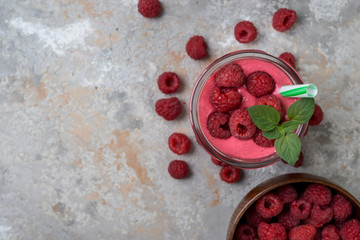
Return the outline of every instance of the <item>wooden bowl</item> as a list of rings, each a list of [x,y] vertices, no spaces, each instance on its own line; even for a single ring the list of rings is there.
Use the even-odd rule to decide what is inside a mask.
[[[291,174],[286,174],[272,178],[260,184],[251,190],[240,202],[236,208],[230,220],[227,235],[227,240],[233,240],[235,230],[239,222],[251,205],[257,201],[260,197],[269,192],[277,188],[287,184],[316,183],[322,184],[326,186],[343,194],[351,203],[353,207],[355,215],[360,220],[360,202],[348,192],[344,189],[336,184],[331,182],[325,178],[310,174],[302,173],[293,173]]]

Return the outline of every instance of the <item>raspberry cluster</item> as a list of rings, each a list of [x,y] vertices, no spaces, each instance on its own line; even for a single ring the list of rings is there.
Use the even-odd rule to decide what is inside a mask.
[[[360,239],[360,222],[352,217],[353,210],[350,201],[346,199],[343,195],[320,184],[311,184],[305,187],[302,183],[293,185],[286,185],[278,188],[271,192],[264,195],[255,202],[247,211],[243,219],[241,219],[234,235],[234,240],[248,239],[249,240],[313,240],[351,240]]]
[[[209,100],[215,111],[207,117],[207,127],[212,137],[221,139],[225,139],[232,136],[241,140],[253,139],[256,144],[262,147],[274,147],[274,140],[270,140],[264,137],[261,130],[257,129],[250,116],[246,108],[241,108],[243,96],[238,92],[239,88],[245,86],[248,92],[258,98],[257,105],[267,105],[275,108],[283,119],[285,112],[281,100],[274,95],[271,94],[275,87],[275,80],[267,73],[258,71],[251,73],[246,77],[240,65],[234,62],[221,68],[214,76],[215,87],[211,89]]]

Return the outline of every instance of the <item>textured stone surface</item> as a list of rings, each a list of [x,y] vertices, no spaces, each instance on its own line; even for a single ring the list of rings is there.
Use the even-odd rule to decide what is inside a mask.
[[[329,178],[339,183],[360,199],[359,151],[360,113],[360,68],[359,1],[353,0],[270,1],[202,0],[163,1],[164,13],[158,19],[146,19],[137,13],[136,0],[64,0],[12,1],[0,0],[0,239],[203,239],[216,240],[225,238],[229,218],[240,199],[254,186],[266,179],[286,172],[310,172]],[[245,177],[241,183],[230,185],[220,181],[218,174],[220,169],[212,164],[208,155],[196,143],[186,114],[176,121],[166,122],[154,113],[154,101],[165,96],[157,89],[156,78],[164,71],[176,71],[185,85],[177,95],[184,103],[184,109],[187,114],[191,89],[198,75],[213,60],[231,51],[245,48],[260,49],[277,56],[286,50],[295,54],[299,71],[305,82],[312,82],[319,86],[320,92],[317,101],[323,108],[325,115],[324,124],[310,129],[303,142],[305,159],[304,168],[295,169],[282,163],[263,169],[245,171]],[[294,8],[298,14],[298,21],[289,32],[277,33],[271,26],[272,14],[280,7]],[[194,62],[185,53],[184,48],[188,38],[196,34],[203,35],[209,44],[210,59]],[[187,134],[193,142],[191,153],[180,157],[173,154],[167,147],[167,138],[174,130]],[[233,28],[240,19],[253,21],[259,32],[257,40],[247,45],[238,43],[233,36]],[[186,159],[192,170],[192,177],[178,182],[167,175],[167,164],[172,159]]]

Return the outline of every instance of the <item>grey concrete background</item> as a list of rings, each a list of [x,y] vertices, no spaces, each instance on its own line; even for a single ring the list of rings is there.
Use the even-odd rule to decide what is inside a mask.
[[[229,218],[240,199],[253,187],[264,180],[288,172],[310,172],[326,177],[339,183],[360,200],[359,176],[360,88],[360,33],[360,2],[355,0],[265,1],[184,0],[180,1],[162,0],[164,12],[159,19],[146,19],[137,13],[137,0],[16,0],[12,1],[0,0],[0,231],[0,239],[197,239],[217,240],[225,238]],[[303,139],[304,167],[296,169],[281,163],[262,169],[244,171],[245,177],[240,183],[229,185],[219,179],[219,169],[210,162],[209,157],[195,142],[187,114],[191,89],[197,77],[205,67],[215,59],[231,51],[245,48],[260,49],[276,56],[285,51],[290,51],[296,56],[298,69],[305,82],[313,82],[321,90],[316,100],[325,112],[325,120],[320,126],[310,128],[308,135]],[[165,71],[175,71],[181,76],[183,86],[178,96],[184,103],[184,113],[178,120],[166,122],[154,113],[154,102],[164,96],[156,87],[157,76]],[[296,9],[299,19],[290,31],[283,33],[276,32],[271,25],[272,14],[281,7]],[[203,35],[209,46],[210,58],[202,61],[193,61],[186,54],[184,48],[188,38],[196,34]],[[233,28],[239,20],[251,20],[260,32],[256,41],[247,45],[238,43],[233,37]],[[176,131],[190,135],[193,145],[191,153],[178,157],[167,148],[167,136]],[[177,181],[169,177],[167,171],[168,162],[174,159],[185,159],[191,167],[192,177],[182,181]]]

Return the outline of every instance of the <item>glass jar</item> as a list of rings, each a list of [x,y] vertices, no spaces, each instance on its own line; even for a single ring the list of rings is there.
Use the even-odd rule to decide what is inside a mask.
[[[303,82],[298,74],[290,65],[283,61],[262,51],[254,50],[243,50],[239,51],[233,52],[219,58],[209,65],[201,74],[197,80],[193,89],[190,101],[190,119],[192,127],[198,142],[210,155],[230,165],[237,167],[246,169],[259,168],[271,165],[281,160],[278,154],[275,152],[267,156],[258,158],[244,159],[224,153],[213,145],[205,135],[199,120],[199,107],[200,97],[206,83],[216,72],[224,66],[234,61],[251,59],[263,61],[271,64],[282,71],[288,78],[292,84],[303,84]],[[301,125],[293,132],[300,137],[304,136],[308,127],[308,123]]]

